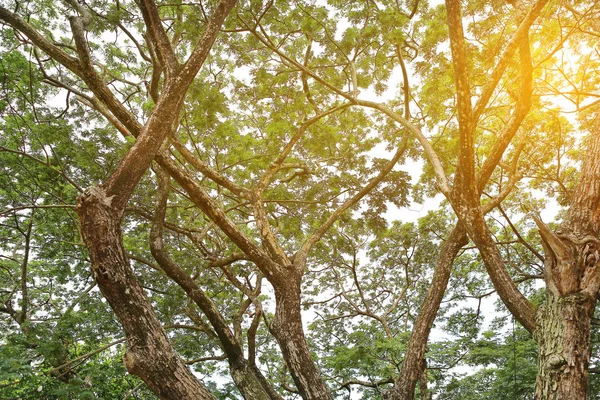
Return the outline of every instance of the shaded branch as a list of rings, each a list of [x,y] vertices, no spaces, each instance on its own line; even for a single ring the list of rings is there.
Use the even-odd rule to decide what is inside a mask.
[[[55,375],[59,373],[65,374],[64,369],[80,361],[85,360],[96,354],[97,354],[117,344],[122,343],[127,339],[125,338],[121,338],[112,342],[93,351],[87,353],[69,361],[47,372],[50,375]]]

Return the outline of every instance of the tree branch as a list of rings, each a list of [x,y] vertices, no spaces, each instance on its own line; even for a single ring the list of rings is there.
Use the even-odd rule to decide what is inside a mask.
[[[532,103],[532,62],[530,50],[528,31],[522,38],[519,46],[521,78],[521,84],[519,97],[514,111],[508,123],[500,134],[495,142],[490,154],[486,159],[478,174],[477,181],[477,189],[481,195],[494,170],[500,161],[506,149],[511,142],[529,111]]]
[[[473,112],[473,119],[476,123],[479,119],[490,99],[495,89],[511,59],[514,53],[521,43],[524,37],[528,36],[529,29],[538,17],[549,0],[538,0],[531,8],[515,32],[496,64],[494,69],[490,75],[480,97],[476,103]]]
[[[167,71],[167,80],[175,73],[179,66],[178,62],[172,47],[171,42],[162,26],[161,20],[156,6],[153,0],[139,0],[137,3],[142,15],[150,37],[155,49],[161,66]]]
[[[392,159],[388,161],[382,170],[369,183],[347,200],[336,210],[331,214],[328,218],[303,244],[300,251],[293,257],[296,263],[303,266],[305,264],[307,255],[314,244],[318,242],[325,233],[346,210],[353,206],[376,187],[387,175],[393,168],[406,150],[408,142],[405,137],[401,146],[399,146]]]

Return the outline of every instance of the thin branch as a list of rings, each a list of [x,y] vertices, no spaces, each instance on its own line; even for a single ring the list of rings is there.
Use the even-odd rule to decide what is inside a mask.
[[[440,159],[429,141],[419,128],[407,120],[401,115],[385,105],[369,101],[357,100],[357,104],[366,107],[376,109],[380,111],[409,130],[408,131],[421,145],[425,153],[425,158],[428,160],[432,167],[436,178],[436,184],[441,193],[447,195],[450,193],[450,189],[444,169]]]
[[[516,235],[520,243],[521,243],[533,254],[543,263],[545,262],[545,258],[523,238],[510,219],[502,207],[499,204],[497,207],[509,225],[514,234]]]
[[[47,167],[53,171],[58,174],[66,180],[77,190],[81,193],[83,192],[83,189],[73,180],[61,170],[56,167],[51,165],[49,161],[45,161],[31,155],[25,152],[18,150],[11,149],[0,145],[0,151],[3,151],[19,155],[25,157],[41,164],[42,165]]]
[[[406,120],[410,120],[410,100],[409,81],[407,69],[402,54],[402,50],[398,44],[395,47],[396,52],[400,65],[402,73],[403,79],[404,108],[404,117]],[[418,0],[416,0],[414,4],[418,4]]]
[[[256,186],[255,191],[256,195],[260,195],[270,183],[273,176],[282,166],[285,160],[292,150],[295,145],[300,139],[307,129],[323,118],[336,112],[344,110],[352,105],[349,103],[345,103],[329,109],[304,122],[298,129],[294,135],[285,146],[276,160],[271,164],[269,168],[264,174]]]
[[[169,177],[164,170],[157,168],[156,170],[158,181],[158,196],[155,216],[153,220],[150,235],[150,246],[152,254],[164,272],[177,283],[203,312],[207,317],[218,336],[224,350],[232,362],[243,357],[243,352],[240,345],[236,340],[225,320],[213,302],[187,273],[171,259],[164,246],[163,239],[163,228],[166,211],[166,207],[170,188]]]
[[[182,143],[171,137],[170,142],[175,148],[184,158],[189,163],[201,173],[218,184],[226,188],[235,194],[240,196],[245,199],[250,199],[250,191],[243,187],[237,185],[227,178],[193,155]]]
[[[35,212],[35,208],[29,217],[29,221],[26,233],[24,234],[25,240],[25,246],[23,260],[21,266],[21,310],[17,317],[17,322],[20,326],[27,319],[29,302],[28,287],[27,279],[28,273],[28,267],[31,245],[31,237]]]
[[[506,149],[511,142],[529,111],[532,103],[532,62],[530,50],[529,37],[527,33],[522,39],[519,46],[521,77],[521,84],[519,97],[515,109],[503,131],[499,134],[489,155],[486,159],[478,174],[477,181],[477,189],[481,195],[495,168],[500,161]]]
[[[40,205],[32,204],[30,205],[24,205],[11,208],[3,210],[0,210],[0,216],[9,214],[18,211],[30,209],[34,210],[39,209],[58,209],[62,208],[75,209],[75,205],[71,205],[67,204],[63,205]]]
[[[362,380],[354,379],[347,380],[340,384],[339,389],[347,388],[351,385],[358,385],[373,388],[377,388],[383,385],[394,383],[394,378],[387,378],[377,381],[366,381]]]
[[[384,167],[369,183],[347,200],[336,210],[331,214],[328,218],[303,244],[300,251],[294,257],[296,261],[303,265],[310,250],[314,244],[318,242],[325,233],[346,210],[353,206],[374,189],[387,175],[393,168],[397,162],[402,156],[406,150],[408,142],[405,138],[403,142],[398,148],[392,159],[388,161]]]
[[[117,344],[124,342],[127,338],[121,338],[112,342],[93,351],[87,353],[69,361],[59,366],[54,368],[48,372],[49,375],[53,375],[59,373],[64,369],[80,361],[85,360],[96,354],[97,354]]]
[[[487,83],[484,87],[482,93],[475,106],[473,112],[473,117],[474,121],[478,121],[503,74],[517,48],[525,36],[528,36],[529,29],[533,23],[538,17],[549,0],[538,0],[530,9],[517,29],[496,63],[495,67],[487,81]]]

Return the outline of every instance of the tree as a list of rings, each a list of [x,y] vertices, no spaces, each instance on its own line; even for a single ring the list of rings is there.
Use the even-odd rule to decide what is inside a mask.
[[[79,340],[64,340],[51,355],[40,348],[33,308],[48,322],[38,299],[57,295],[50,278],[39,294],[39,276],[64,276],[64,303],[52,307],[61,322],[89,311],[77,293],[86,282],[92,295],[96,284],[120,323],[96,322],[111,327],[110,349],[122,330],[127,344],[123,363],[160,398],[215,398],[214,382],[201,383],[189,370],[182,356],[203,374],[222,374],[218,361],[223,359],[237,391],[246,399],[277,399],[291,392],[307,399],[330,399],[357,385],[374,398],[412,399],[420,378],[419,394],[426,399],[432,360],[444,358],[444,349],[425,349],[435,318],[446,318],[447,328],[465,336],[448,347],[470,349],[480,332],[471,326],[478,312],[440,309],[444,297],[482,296],[485,283],[476,266],[483,265],[495,289],[511,314],[534,336],[540,350],[536,398],[582,398],[586,397],[591,323],[597,296],[597,129],[582,111],[580,127],[590,131],[586,154],[564,151],[579,146],[566,119],[542,97],[549,92],[575,96],[578,107],[594,110],[583,97],[594,93],[596,79],[587,72],[553,71],[551,64],[562,47],[593,64],[596,56],[576,46],[577,40],[594,41],[596,4],[549,6],[542,0],[515,4],[470,2],[465,7],[453,0],[432,9],[424,2],[303,3],[222,1],[198,3],[140,1],[110,4],[67,0],[38,9],[33,5],[7,1],[0,8],[3,31],[3,137],[3,254],[7,279],[3,310],[32,356],[17,363],[27,369],[39,356],[64,383],[82,384],[72,364],[93,350],[86,347],[73,354]],[[448,202],[416,225],[385,221],[385,211],[440,192]],[[535,187],[562,190],[559,199],[569,209],[555,233],[536,214],[541,206],[526,193]],[[389,101],[366,99],[368,90],[382,96],[394,72],[402,76],[401,93]],[[417,185],[399,166],[411,159],[425,159],[424,174]],[[530,280],[543,278],[548,290],[538,310],[528,297],[535,295]],[[472,287],[449,286],[452,270],[467,264],[460,279],[478,276]],[[515,222],[527,211],[540,231],[544,257],[534,234]],[[304,330],[302,303],[323,318]],[[72,259],[53,268],[31,263],[57,260],[67,252]],[[55,95],[67,97],[62,111],[47,102]],[[386,148],[388,159],[373,158],[376,149]],[[94,280],[81,279],[89,262]],[[18,383],[32,374],[12,373]],[[78,255],[83,241],[90,260]],[[203,333],[197,343],[185,331]],[[580,175],[571,165],[584,160]],[[464,250],[470,240],[477,249]],[[577,87],[570,93],[563,82]],[[546,262],[540,275],[539,258]]]

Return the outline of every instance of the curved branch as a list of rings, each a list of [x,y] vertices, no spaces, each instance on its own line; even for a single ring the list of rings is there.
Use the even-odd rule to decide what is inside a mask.
[[[212,301],[201,289],[191,277],[171,259],[164,247],[163,238],[163,229],[166,212],[167,201],[170,189],[169,181],[170,177],[161,169],[157,167],[156,172],[158,183],[157,205],[150,233],[150,248],[153,256],[163,271],[181,287],[186,293],[198,306],[208,318],[213,328],[217,334],[223,346],[225,352],[231,357],[236,358],[243,357],[243,352],[239,344],[235,339],[224,319]]]
[[[529,37],[527,33],[522,39],[519,46],[521,77],[521,84],[519,97],[514,111],[508,123],[495,141],[494,146],[489,155],[484,162],[478,174],[477,181],[477,189],[481,195],[494,170],[500,161],[506,149],[511,142],[529,111],[532,103],[532,62],[530,50]]]
[[[352,105],[349,103],[345,103],[329,109],[304,122],[298,129],[283,149],[277,159],[270,165],[269,169],[265,172],[254,190],[257,195],[260,195],[270,183],[273,177],[282,166],[285,160],[292,150],[295,145],[310,126],[311,126],[323,118],[338,111],[345,110]]]
[[[170,184],[169,183],[170,178],[166,172],[159,168],[156,171],[158,182],[158,194],[156,211],[150,234],[150,247],[153,255],[165,273],[175,281],[198,306],[206,316],[217,335],[229,362],[233,379],[246,399],[268,400],[273,398],[271,395],[273,391],[262,374],[257,368],[253,368],[244,357],[243,349],[241,343],[229,327],[225,319],[213,302],[187,273],[172,260],[164,247],[162,235]],[[253,299],[249,299],[250,304]]]
[[[175,148],[184,158],[189,163],[201,173],[219,185],[224,187],[233,193],[240,196],[245,199],[250,199],[250,191],[243,187],[237,185],[204,162],[193,155],[182,143],[175,139],[170,139],[170,142]]]
[[[156,160],[159,165],[166,170],[185,191],[193,202],[202,210],[204,214],[220,228],[258,267],[269,279],[281,280],[286,281],[286,275],[279,272],[279,265],[273,262],[267,254],[260,247],[244,234],[240,228],[221,210],[215,202],[196,181],[190,174],[180,168],[164,151],[157,155]]]
[[[334,211],[324,223],[305,241],[300,250],[294,257],[295,262],[303,268],[308,254],[313,245],[318,242],[325,233],[346,210],[353,206],[376,187],[387,175],[393,168],[397,162],[403,155],[407,148],[408,141],[404,139],[402,146],[399,146],[392,159],[388,161],[382,170],[366,185],[359,191],[341,205],[338,209]]]
[[[362,100],[357,100],[356,103],[361,106],[375,109],[380,111],[406,128],[411,135],[420,143],[423,148],[425,153],[425,157],[430,163],[434,171],[438,188],[442,194],[447,195],[450,193],[450,189],[446,175],[442,164],[433,147],[427,138],[418,127],[411,123],[400,114],[392,110],[386,105],[374,102]]]
[[[55,172],[62,177],[72,185],[78,192],[82,193],[83,189],[72,179],[67,175],[56,167],[52,165],[48,162],[44,161],[25,152],[8,148],[0,145],[0,151],[4,151],[25,157],[34,161],[50,169]]]
[[[404,118],[409,121],[410,118],[410,102],[409,81],[408,74],[406,66],[402,54],[402,50],[400,45],[396,44],[395,48],[397,57],[398,57],[402,73],[403,79],[403,85],[404,107]],[[418,0],[416,0],[414,4],[418,4]]]
[[[81,68],[79,62],[76,58],[72,57],[66,53],[57,46],[49,41],[27,22],[19,16],[0,5],[0,20],[26,35],[31,41],[43,51],[73,72],[79,75]]]

